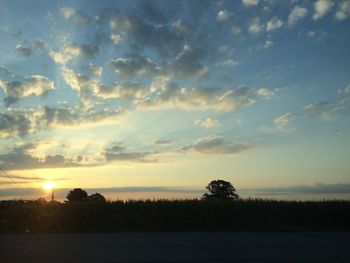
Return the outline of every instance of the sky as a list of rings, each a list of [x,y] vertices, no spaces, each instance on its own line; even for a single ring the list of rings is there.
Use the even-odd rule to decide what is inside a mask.
[[[98,191],[110,198],[147,198],[156,197],[177,198],[200,197],[210,180],[221,179],[231,182],[242,196],[310,198],[350,198],[350,0],[328,0],[306,1],[302,0],[182,1],[104,1],[0,0],[0,199],[19,198],[36,198],[49,195],[42,188],[43,182],[54,181],[61,199],[71,189],[79,187],[91,192]]]

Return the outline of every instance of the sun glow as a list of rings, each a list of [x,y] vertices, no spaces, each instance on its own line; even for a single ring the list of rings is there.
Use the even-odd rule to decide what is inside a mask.
[[[46,182],[41,186],[46,190],[50,190],[54,188],[55,187],[55,183],[51,181],[47,182]]]

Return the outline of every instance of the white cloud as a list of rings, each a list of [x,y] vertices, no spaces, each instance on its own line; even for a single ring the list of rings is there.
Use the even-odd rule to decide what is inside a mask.
[[[273,94],[275,94],[273,90],[266,88],[260,88],[259,90],[258,88],[257,94],[262,97],[266,97],[269,98],[273,96],[275,95]]]
[[[110,86],[106,86],[100,85],[97,90],[96,93],[97,96],[105,99],[108,98],[119,98],[129,100],[131,100],[143,98],[147,95],[147,89],[142,85],[138,83],[132,82],[125,82],[123,83],[116,83]]]
[[[260,18],[258,17],[256,17],[252,19],[248,28],[248,31],[253,34],[258,34],[264,29],[264,25],[260,24]]]
[[[274,44],[274,42],[270,40],[266,40],[263,46],[264,50],[265,49],[272,47]]]
[[[344,20],[348,18],[350,14],[350,0],[346,0],[340,3],[339,3],[335,16],[336,20],[340,21]]]
[[[235,25],[231,27],[230,33],[235,36],[237,36],[241,35],[242,32],[240,27],[236,25]]]
[[[273,31],[279,29],[283,24],[282,20],[281,20],[276,17],[275,17],[271,19],[267,22],[266,29],[268,31]]]
[[[321,18],[327,13],[330,11],[334,4],[331,0],[318,0],[318,1],[314,3],[314,12],[313,19],[316,20],[320,19]]]
[[[255,103],[255,99],[259,97],[256,90],[245,86],[241,86],[237,88],[230,88],[225,90],[214,88],[192,88],[192,89],[181,87],[175,83],[164,82],[161,86],[156,89],[153,89],[154,95],[152,95],[143,100],[137,102],[137,107],[143,109],[149,109],[153,110],[163,108],[178,108],[186,110],[192,110],[196,111],[211,110],[222,111],[226,112],[235,111],[241,108],[249,106]]]
[[[289,112],[285,114],[276,118],[274,121],[275,128],[280,131],[290,131],[294,129],[288,128],[287,129],[288,124],[294,119],[294,115],[291,113]]]
[[[229,60],[226,60],[216,63],[215,66],[235,66],[239,64],[238,62],[232,59],[227,59]]]
[[[62,7],[60,10],[60,12],[61,16],[67,20],[71,20],[73,23],[83,25],[89,23],[91,19],[85,14],[83,12],[75,10],[74,8],[68,7]]]
[[[79,44],[72,44],[65,46],[62,50],[58,52],[54,51],[50,51],[49,54],[54,61],[58,64],[62,64],[63,65],[67,63],[73,59],[79,57],[94,58],[99,52],[100,51],[98,47],[93,45]]]
[[[111,37],[111,39],[114,44],[115,45],[119,45],[122,39],[120,35],[118,34],[112,34]]]
[[[78,92],[79,97],[82,101],[84,103],[87,105],[94,91],[98,89],[98,81],[93,77],[95,76],[91,74],[90,76],[85,75],[76,73],[74,71],[64,67],[62,70],[62,74],[65,81],[72,89]]]
[[[92,64],[89,64],[86,68],[87,73],[90,75],[92,75],[96,77],[101,77],[103,70],[103,68]]]
[[[232,15],[232,13],[230,11],[226,10],[222,10],[218,12],[217,16],[217,20],[220,21],[225,21],[229,19]]]
[[[220,125],[220,122],[218,120],[210,118],[205,118],[207,119],[201,120],[199,119],[194,122],[195,125],[200,126],[207,128],[212,128]]]
[[[307,9],[303,7],[295,6],[291,12],[288,17],[288,24],[291,28],[293,26],[301,20],[307,16],[308,12],[308,10]]]
[[[260,0],[242,0],[243,5],[249,7],[249,6],[253,6],[258,5],[258,4]]]

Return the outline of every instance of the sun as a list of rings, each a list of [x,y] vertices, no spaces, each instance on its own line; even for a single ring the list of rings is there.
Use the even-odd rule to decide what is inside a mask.
[[[54,188],[55,187],[55,183],[51,181],[43,183],[42,187],[46,190],[50,190]]]

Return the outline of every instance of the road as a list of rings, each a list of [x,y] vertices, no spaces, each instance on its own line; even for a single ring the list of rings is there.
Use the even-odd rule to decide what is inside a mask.
[[[164,262],[198,262],[202,263],[211,262],[215,263],[226,262],[350,262],[350,232],[292,232],[288,233],[274,232],[232,232],[192,233],[180,233],[124,233],[92,234],[30,234],[26,235],[8,234],[0,235],[0,262],[65,262],[147,262],[151,263]]]

